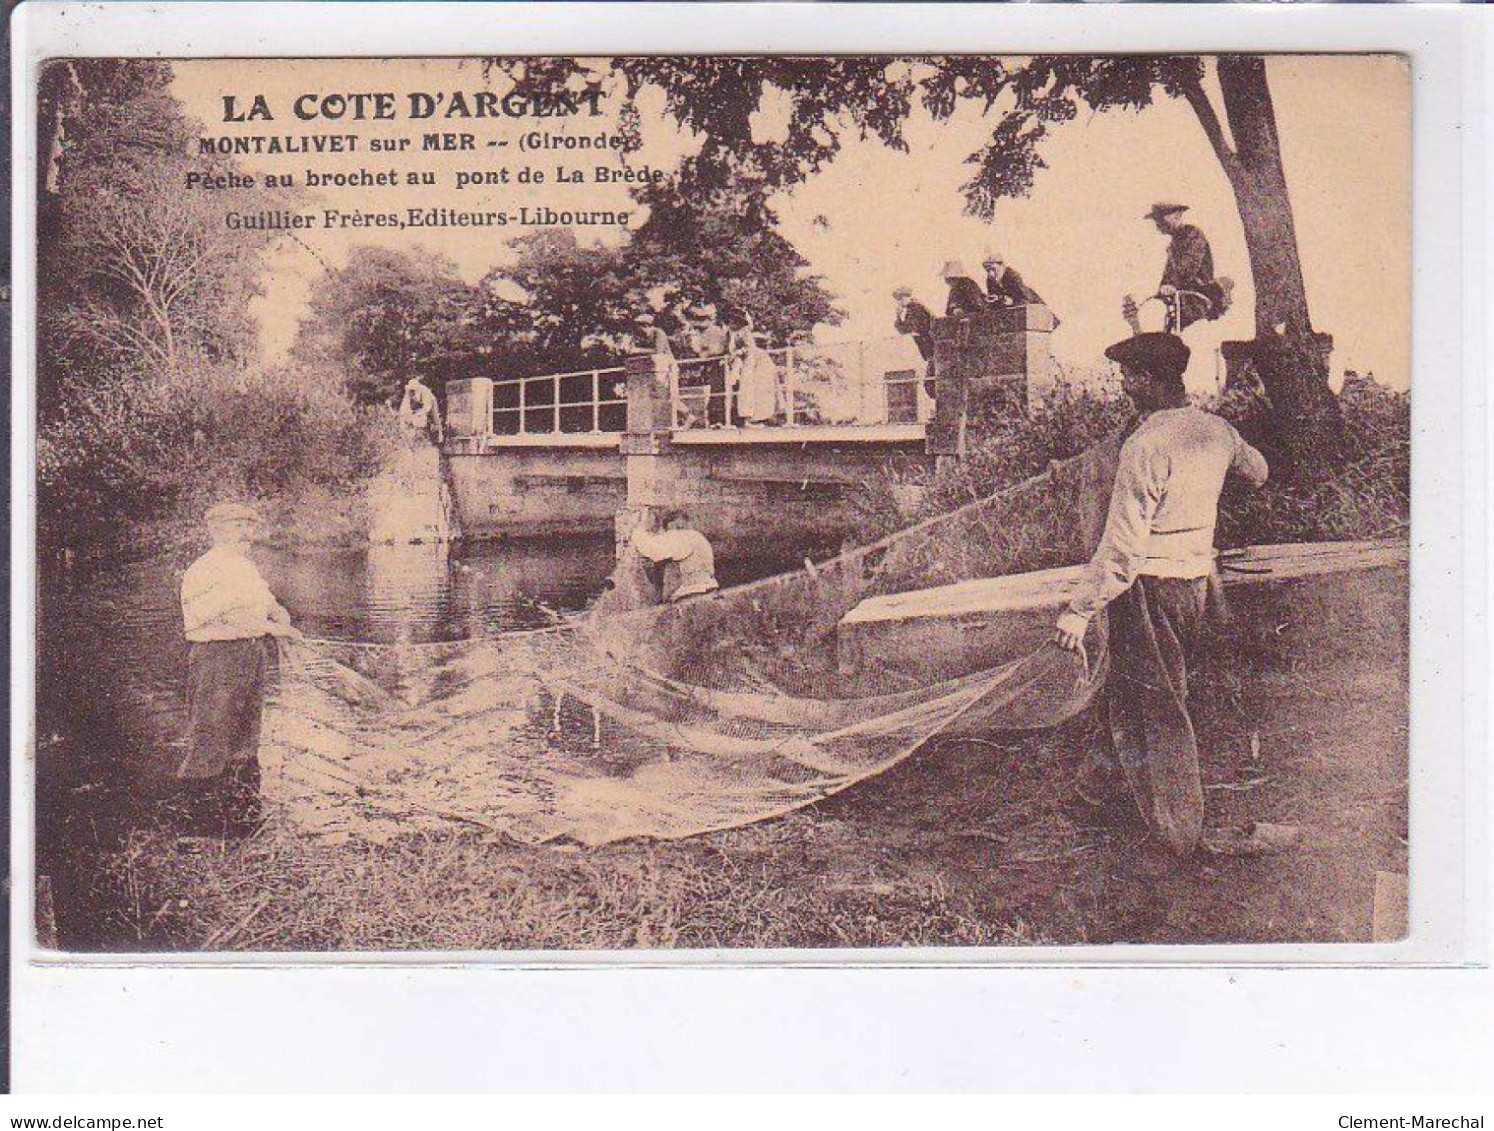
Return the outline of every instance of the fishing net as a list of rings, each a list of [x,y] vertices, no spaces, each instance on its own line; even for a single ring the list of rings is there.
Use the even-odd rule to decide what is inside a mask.
[[[815,802],[898,763],[936,734],[1050,727],[1083,709],[1103,683],[1107,662],[1101,617],[1083,658],[1046,645],[1052,618],[1015,617],[985,634],[978,658],[911,666],[870,650],[849,656],[837,629],[846,613],[865,599],[973,579],[1041,570],[1085,560],[1100,535],[1117,449],[1112,440],[1007,490],[803,570],[667,606],[610,612],[604,603],[586,617],[548,629],[443,644],[377,645],[319,641],[287,649],[267,717],[262,753],[266,796],[302,828],[327,836],[378,839],[425,827],[462,823],[531,843],[565,839],[592,845],[633,837],[675,838],[752,823]]]

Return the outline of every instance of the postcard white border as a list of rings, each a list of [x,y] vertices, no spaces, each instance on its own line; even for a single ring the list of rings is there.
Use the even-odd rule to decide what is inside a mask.
[[[581,1035],[619,1087],[631,1080],[746,1080],[739,1065],[703,1062],[688,1033],[709,1018],[766,1036],[764,1007],[782,1002],[781,1035],[815,1036],[823,1028],[788,1003],[837,1002],[835,1016],[876,1018],[850,1039],[861,1044],[934,1001],[953,1026],[933,1044],[963,1064],[962,1039],[985,1049],[998,1034],[955,1022],[982,1001],[998,1016],[1034,1007],[1067,1033],[1094,1009],[1118,1025],[1150,1003],[1186,1017],[1186,1003],[1249,982],[1249,1002],[1225,992],[1244,1015],[1269,999],[1284,1020],[1320,1000],[1344,1039],[1364,1044],[1365,1032],[1341,1024],[1355,1013],[1348,987],[1415,983],[1436,999],[1487,955],[1487,767],[1482,757],[1488,725],[1485,357],[1483,57],[1488,26],[1477,7],[1326,6],[545,4],[60,4],[30,2],[13,15],[15,293],[12,554],[13,981],[17,1084],[134,1090],[144,1080],[229,1080],[264,1087],[263,1066],[306,1037],[277,1025],[273,1049],[225,1030],[227,1015],[317,1009],[319,1045],[335,1031],[358,1042],[373,1003],[440,1016],[447,1024],[419,1059],[434,1080],[533,1083],[600,1067],[597,1061],[535,1061],[561,1018],[573,1029],[589,1014],[596,1028]],[[1412,937],[1406,944],[802,951],[225,956],[84,957],[38,954],[31,939],[34,536],[31,333],[35,63],[54,55],[258,56],[830,52],[1233,51],[1394,51],[1411,56],[1414,87]],[[515,1056],[498,1076],[453,1044],[477,1033],[452,1018],[477,1019],[479,1002],[523,1023],[500,1042]],[[348,1059],[324,1082],[366,1087],[406,1076],[372,1049],[369,1064]],[[177,1061],[168,1067],[138,1037],[143,1014],[166,1035]],[[684,1069],[653,1062],[643,1030],[688,1053]],[[1339,1061],[1326,1050],[1302,1047],[1299,1027],[1289,1031],[1305,1066]],[[1057,1067],[1038,1071],[1014,1030],[1003,1037],[1042,1080],[1065,1077]],[[1117,1043],[1112,1054],[1146,1077],[1145,1050]],[[1469,1005],[1455,990],[1442,1005],[1450,1021]],[[1233,1078],[1218,1064],[1199,1067],[1199,1080]],[[620,1008],[645,1030],[611,1029]],[[1395,965],[1313,972],[1302,966]],[[1187,1060],[1204,1052],[1173,1045],[1171,1055]],[[67,1067],[79,1055],[90,1066],[86,1075]],[[921,1064],[922,1051],[894,1041]]]

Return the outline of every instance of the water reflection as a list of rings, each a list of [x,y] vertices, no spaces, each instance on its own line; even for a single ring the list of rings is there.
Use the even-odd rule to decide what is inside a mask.
[[[256,554],[267,580],[301,627],[311,635],[389,643],[463,639],[552,623],[556,614],[584,609],[596,598],[613,566],[613,543],[609,535],[470,544],[454,548],[445,543],[376,545],[350,550],[267,549]]]

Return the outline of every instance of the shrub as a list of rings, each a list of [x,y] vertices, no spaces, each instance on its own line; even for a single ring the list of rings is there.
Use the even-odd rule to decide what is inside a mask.
[[[1221,503],[1218,543],[1222,546],[1283,542],[1368,539],[1389,536],[1409,524],[1410,397],[1350,372],[1339,398],[1346,429],[1346,456],[1338,472],[1318,481],[1300,482],[1277,476],[1259,492],[1229,484]],[[902,487],[922,487],[922,499],[912,519],[942,514],[1042,473],[1051,461],[1073,456],[1124,426],[1134,412],[1111,380],[1081,374],[1082,385],[1072,380],[1056,387],[1046,404],[1031,415],[971,421],[967,456],[934,472],[913,469],[894,475],[871,499],[893,498]],[[1269,457],[1273,449],[1268,403],[1258,391],[1238,390],[1201,401],[1202,406],[1228,419]],[[910,520],[906,507],[872,501],[863,504],[876,533],[885,533]]]
[[[290,370],[242,371],[203,365],[174,377],[112,371],[85,387],[81,381],[64,391],[56,417],[43,425],[38,438],[39,531],[43,544],[85,546],[117,535],[121,528],[226,495],[257,499],[284,499],[310,487],[345,488],[374,469],[387,451],[393,431],[383,412],[355,408],[334,379]]]

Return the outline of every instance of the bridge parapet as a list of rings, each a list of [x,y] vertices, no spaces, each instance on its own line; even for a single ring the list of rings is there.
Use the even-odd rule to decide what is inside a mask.
[[[935,320],[933,333],[936,388],[935,413],[928,431],[928,451],[935,456],[959,456],[965,453],[967,429],[972,418],[1030,412],[1041,405],[1058,378],[1051,351],[1051,335],[1058,323],[1047,306],[1031,305],[1021,307],[997,308],[975,315]]]
[[[449,449],[461,452],[480,451],[492,429],[493,383],[489,378],[472,378],[448,381],[445,385],[446,402],[445,431],[446,443]]]

